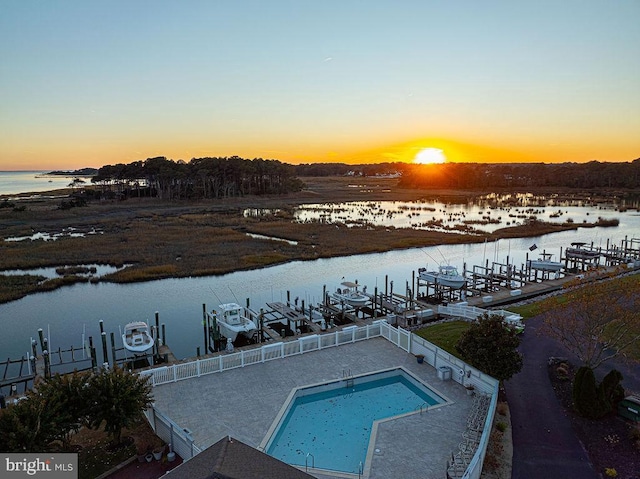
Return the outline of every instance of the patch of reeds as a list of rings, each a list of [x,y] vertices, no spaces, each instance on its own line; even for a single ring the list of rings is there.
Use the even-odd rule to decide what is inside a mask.
[[[56,268],[56,273],[62,276],[93,273],[94,275],[97,271],[96,267],[76,266],[66,266],[62,267]]]
[[[111,275],[110,274],[110,279],[118,282],[138,282],[170,277],[174,276],[177,271],[177,266],[174,264],[166,264],[164,265],[160,265],[144,267],[135,266],[121,270]]]
[[[42,276],[26,275],[15,276],[11,275],[0,275],[0,302],[7,302],[19,299],[32,292],[36,292],[39,284],[47,278]]]
[[[595,222],[595,226],[606,227],[615,227],[619,226],[619,219],[609,219],[609,220],[599,217],[597,221]]]
[[[242,263],[248,267],[257,267],[270,265],[284,262],[288,260],[288,257],[285,255],[277,253],[270,253],[263,255],[247,255],[240,258]]]

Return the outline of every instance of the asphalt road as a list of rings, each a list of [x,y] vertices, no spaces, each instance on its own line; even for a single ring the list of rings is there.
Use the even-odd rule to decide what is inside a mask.
[[[526,330],[519,349],[524,356],[523,370],[504,384],[510,409],[513,432],[513,452],[512,479],[599,479],[599,475],[594,469],[584,448],[574,433],[569,419],[558,402],[548,377],[547,366],[549,357],[558,356],[572,358],[558,342],[537,334],[542,322],[542,317],[527,319]]]

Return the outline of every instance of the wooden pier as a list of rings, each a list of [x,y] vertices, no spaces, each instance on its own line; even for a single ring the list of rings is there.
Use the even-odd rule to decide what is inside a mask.
[[[139,369],[162,363],[178,361],[166,344],[165,325],[160,326],[158,312],[156,314],[154,330],[156,331],[154,345],[147,355],[134,355],[123,347],[117,347],[115,333],[108,334],[104,329],[103,320],[99,321],[101,342],[101,350],[94,344],[93,337],[89,336],[83,345],[52,349],[50,344],[42,329],[38,329],[38,340],[32,340],[31,351],[19,359],[10,359],[0,362],[0,367],[3,375],[0,381],[0,405],[7,398],[23,395],[37,383],[40,378],[47,379],[56,374],[66,374],[75,371],[98,370],[103,367],[112,367],[116,366],[126,369]],[[110,336],[110,348],[107,340]]]
[[[275,322],[279,322],[285,320],[289,329],[294,332],[300,331],[317,333],[321,331],[321,327],[312,321],[314,320],[299,310],[291,308],[289,305],[279,302],[274,302],[266,304],[272,310],[268,313],[273,320],[269,320],[266,312],[265,315],[266,320],[265,323],[268,326]],[[275,312],[279,316],[273,316]],[[311,309],[309,314],[313,314]]]

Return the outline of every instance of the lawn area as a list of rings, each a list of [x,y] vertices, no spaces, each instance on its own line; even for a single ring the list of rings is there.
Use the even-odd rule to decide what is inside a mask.
[[[558,296],[554,296],[518,306],[509,305],[508,310],[521,315],[524,320],[544,313],[552,309],[558,305],[566,302],[566,297],[562,295]]]
[[[441,323],[426,327],[416,331],[414,333],[423,338],[448,352],[458,357],[461,355],[455,350],[455,345],[462,334],[469,329],[471,323],[464,321],[453,321],[451,322]]]

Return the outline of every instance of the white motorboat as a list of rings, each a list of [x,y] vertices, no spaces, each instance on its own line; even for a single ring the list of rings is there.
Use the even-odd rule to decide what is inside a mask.
[[[136,354],[145,354],[150,349],[151,349],[154,343],[154,339],[148,324],[139,320],[138,322],[131,322],[125,325],[123,335],[122,333],[123,344],[126,349]]]
[[[418,272],[419,274],[419,278],[430,283],[449,287],[453,289],[462,289],[466,284],[465,278],[459,274],[456,267],[448,265],[443,265],[438,267],[438,271],[427,271],[426,268],[419,268]]]
[[[332,294],[333,299],[340,303],[343,303],[355,308],[360,308],[366,306],[370,300],[369,296],[365,294],[366,285],[362,291],[359,290],[359,286],[357,282],[352,282],[346,281],[341,283],[341,286],[337,288],[335,293]]]
[[[215,321],[219,329],[221,335],[232,341],[236,340],[238,334],[251,338],[257,330],[255,323],[250,319],[244,308],[236,303],[228,303],[219,305],[217,310],[207,313],[211,320]]]
[[[536,260],[528,260],[529,268],[539,270],[556,272],[561,270],[564,265],[560,262],[552,260],[552,254],[548,253],[544,253]]]

